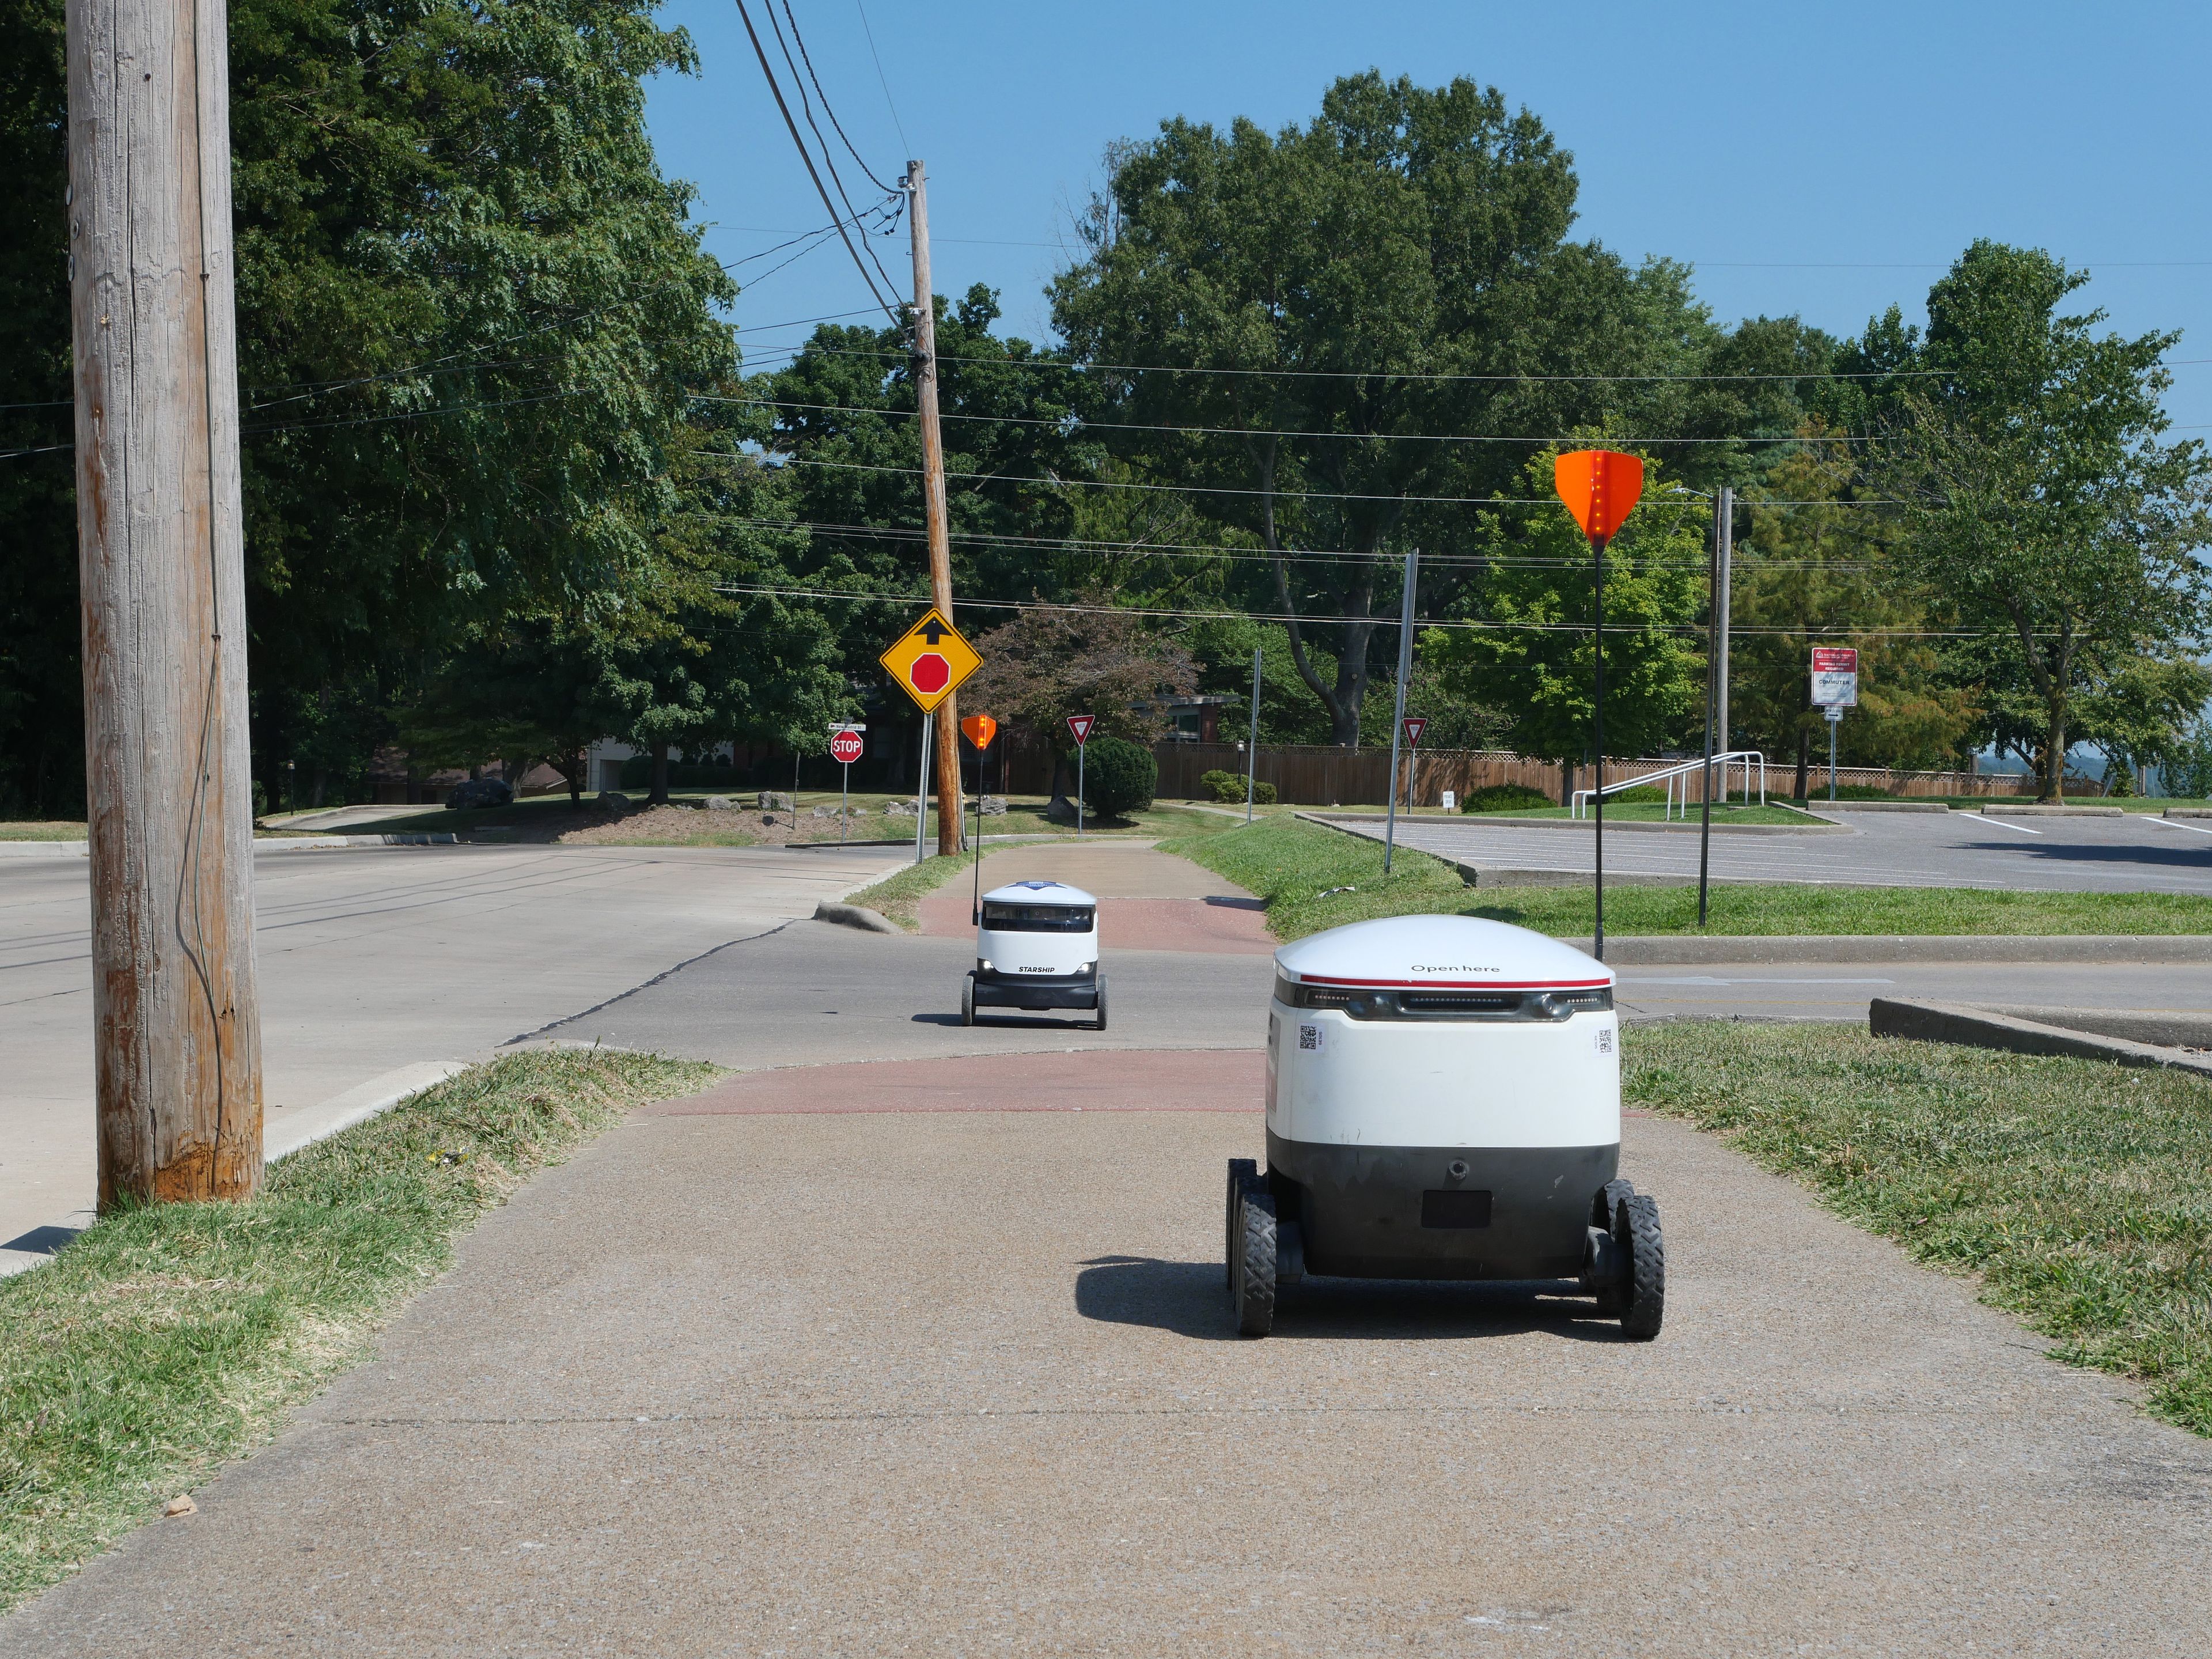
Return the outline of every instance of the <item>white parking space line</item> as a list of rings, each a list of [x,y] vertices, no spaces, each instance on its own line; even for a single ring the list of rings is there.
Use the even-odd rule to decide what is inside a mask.
[[[2155,817],[2146,817],[2144,821],[2156,827],[2204,835],[2212,835],[2212,829],[2196,825],[2172,822]]]
[[[1977,813],[1971,815],[1981,819],[1984,823],[2034,836],[2041,836],[2045,832],[2025,825],[2014,824],[2000,819],[1989,817],[1986,814]]]

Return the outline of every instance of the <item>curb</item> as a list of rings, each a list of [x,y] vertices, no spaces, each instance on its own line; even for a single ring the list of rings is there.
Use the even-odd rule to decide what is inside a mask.
[[[865,907],[830,901],[820,901],[817,905],[812,920],[877,933],[898,934],[904,931],[878,911]]]
[[[467,1069],[468,1062],[450,1060],[415,1063],[383,1073],[312,1108],[290,1109],[281,1121],[264,1120],[264,1167],[378,1115]],[[38,1241],[27,1248],[0,1248],[0,1280],[42,1266],[59,1249],[98,1220],[96,1209],[76,1211],[20,1236]]]
[[[1832,801],[1821,800],[1816,803],[1820,811],[1829,812],[1857,811],[1896,811],[1949,813],[1953,809],[1947,802],[1940,800],[1917,801],[1911,800],[1864,801],[1842,800]]]
[[[441,846],[459,844],[456,835],[450,832],[396,832],[392,833],[305,836],[255,837],[252,844],[255,852],[302,851],[378,846]],[[79,840],[49,842],[0,842],[0,857],[88,858],[88,842]]]
[[[2123,817],[2129,815],[2120,807],[2057,805],[2013,805],[1989,804],[1977,809],[1984,815],[2008,816]]]
[[[1628,936],[1607,938],[1606,959],[1610,964],[1635,965],[1905,963],[2191,963],[2212,962],[2212,935],[2075,935],[2033,936],[1977,935],[1753,936]],[[1586,938],[1564,941],[1588,953],[1593,942]]]
[[[1973,1007],[1934,1002],[1875,998],[1869,1003],[1869,1026],[1870,1035],[1983,1048],[2024,1054],[2065,1056],[2102,1060],[2124,1066],[2179,1070],[2212,1077],[2212,1057],[2116,1037],[2098,1036]]]
[[[2069,1008],[2062,1006],[2025,1006],[1990,1005],[1982,1011],[2020,1020],[2163,1048],[2212,1049],[2212,1013],[2168,1013],[2159,1011]]]

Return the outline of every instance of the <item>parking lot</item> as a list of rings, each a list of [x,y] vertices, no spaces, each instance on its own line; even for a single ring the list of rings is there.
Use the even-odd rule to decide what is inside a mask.
[[[1972,812],[1838,811],[1834,817],[1847,830],[1794,833],[1784,828],[1717,833],[1711,839],[1711,874],[1721,880],[2066,890],[2212,893],[2212,821],[2195,823],[2134,812],[2123,817],[1984,816]],[[1589,822],[1528,826],[1486,823],[1480,816],[1414,815],[1398,820],[1399,842],[1443,858],[1483,867],[1588,872],[1593,868],[1593,834]],[[1695,878],[1699,842],[1694,817],[1686,827],[1642,828],[1615,822],[1606,831],[1607,874]],[[1345,819],[1346,827],[1380,837],[1382,823]]]

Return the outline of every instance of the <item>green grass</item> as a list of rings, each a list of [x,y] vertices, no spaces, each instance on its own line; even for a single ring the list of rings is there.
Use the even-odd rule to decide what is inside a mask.
[[[933,855],[850,896],[845,902],[877,911],[909,932],[918,927],[917,908],[920,901],[969,867],[971,857],[964,854]]]
[[[449,1264],[453,1240],[536,1171],[559,1161],[634,1105],[703,1088],[720,1068],[631,1054],[562,1049],[523,1053],[468,1071],[386,1114],[271,1165],[263,1194],[248,1203],[149,1206],[106,1217],[43,1266],[0,1282],[0,1612],[70,1572],[176,1496],[277,1433],[289,1411],[365,1355],[374,1331]]]
[[[88,825],[82,822],[52,821],[0,821],[0,841],[67,841],[85,840],[88,836]]]
[[[1633,1028],[1624,1043],[1624,1099],[1716,1133],[1764,1166],[1799,1181],[1844,1217],[1900,1243],[1917,1261],[1946,1271],[1978,1275],[1980,1297],[2057,1341],[2059,1358],[2142,1382],[2154,1413],[2202,1435],[2212,1435],[2212,1084],[2187,1074],[1872,1037],[1850,1027],[1690,1022]]]
[[[1284,940],[1357,921],[1403,914],[1462,914],[1506,921],[1562,938],[1587,937],[1593,930],[1593,897],[1589,885],[1469,889],[1450,865],[1401,847],[1385,880],[1381,843],[1313,823],[1282,819],[1216,836],[1163,842],[1162,849],[1191,859],[1267,900],[1269,927]],[[2078,893],[1798,884],[1717,884],[1711,889],[1708,933],[1739,936],[1794,934],[2190,934],[2212,933],[2212,897],[2154,893]],[[1621,885],[1607,890],[1607,926],[1610,935],[1697,933],[1695,888]]]

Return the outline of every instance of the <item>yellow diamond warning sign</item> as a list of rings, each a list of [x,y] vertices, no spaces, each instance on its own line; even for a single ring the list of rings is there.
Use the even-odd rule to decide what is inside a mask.
[[[916,624],[880,655],[879,661],[926,714],[931,712],[980,666],[982,659],[934,606]]]

